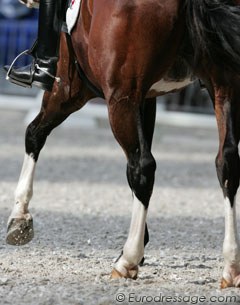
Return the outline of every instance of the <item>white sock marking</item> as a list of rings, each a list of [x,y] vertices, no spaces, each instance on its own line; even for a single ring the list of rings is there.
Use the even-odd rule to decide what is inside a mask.
[[[142,203],[137,199],[135,195],[134,196],[132,215],[131,223],[128,237],[123,249],[123,254],[115,266],[118,271],[124,275],[125,275],[127,270],[138,265],[140,262],[144,254],[144,245],[145,225],[146,221],[147,211]]]
[[[25,216],[23,215],[28,213],[28,205],[33,193],[33,181],[36,163],[31,155],[25,154],[25,156],[19,180],[15,193],[15,203],[12,212],[10,216],[9,221],[13,218],[19,218],[23,217]]]
[[[235,266],[239,266],[240,264],[240,246],[237,229],[236,210],[236,203],[234,199],[234,204],[232,208],[231,205],[230,201],[227,197],[225,200],[225,236],[223,246],[223,253],[225,262],[224,273],[223,271],[223,276],[227,281],[229,277],[229,272],[232,267]]]

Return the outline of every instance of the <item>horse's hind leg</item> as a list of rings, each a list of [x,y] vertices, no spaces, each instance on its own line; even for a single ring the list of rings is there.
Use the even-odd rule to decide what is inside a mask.
[[[155,161],[151,153],[151,145],[155,119],[155,112],[156,102],[152,100],[145,103],[145,105],[140,106],[127,98],[124,98],[119,101],[110,101],[109,106],[109,113],[110,123],[115,137],[122,147],[126,154],[128,162],[127,167],[127,176],[129,184],[133,192],[133,205],[132,218],[128,237],[123,249],[123,253],[116,263],[112,273],[112,278],[122,277],[135,279],[137,276],[139,263],[142,261],[144,254],[144,246],[148,240],[146,221],[147,211],[151,195],[154,182],[154,175],[156,167]]]
[[[225,200],[225,235],[223,247],[224,263],[223,277],[221,284],[222,288],[233,286],[240,287],[240,245],[237,231],[236,210],[236,194],[239,186],[240,170],[240,162],[238,150],[238,146],[240,133],[239,122],[240,107],[238,105],[236,91],[228,86],[214,86],[215,100],[215,109],[219,132],[219,137],[220,141],[219,146],[219,151],[216,160],[216,165],[218,177],[222,188]]]
[[[87,100],[80,99],[78,95],[64,102],[64,95],[60,90],[59,92],[45,93],[42,107],[40,112],[30,125],[27,128],[25,138],[25,156],[20,178],[15,193],[15,203],[8,221],[7,237],[6,240],[8,244],[15,245],[23,245],[27,243],[32,239],[34,234],[33,229],[33,221],[28,209],[29,202],[33,193],[33,183],[35,167],[39,156],[39,154],[45,143],[47,137],[54,128],[60,124],[73,112],[81,108],[85,104]]]

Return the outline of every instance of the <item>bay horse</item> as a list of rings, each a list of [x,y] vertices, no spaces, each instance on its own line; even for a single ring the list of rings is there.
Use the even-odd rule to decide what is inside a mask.
[[[39,114],[27,128],[25,142],[26,152],[22,170],[15,194],[15,203],[8,222],[7,243],[14,245],[22,245],[33,239],[33,220],[28,208],[31,197],[35,169],[39,154],[45,143],[47,136],[72,113],[80,109],[91,99],[99,95],[104,96],[108,108],[109,120],[113,134],[125,153],[127,160],[127,178],[134,197],[132,217],[129,233],[121,254],[111,274],[112,278],[137,278],[138,267],[144,256],[144,246],[149,242],[146,218],[153,187],[156,163],[151,151],[151,147],[154,129],[157,96],[183,88],[196,79],[200,79],[206,86],[213,101],[219,133],[219,149],[216,159],[217,175],[223,192],[225,205],[225,235],[223,247],[224,265],[221,287],[240,287],[240,247],[237,229],[235,200],[240,178],[240,160],[238,152],[238,145],[240,138],[240,0],[82,0],[80,13],[71,37],[66,34],[61,35],[60,53],[57,74],[61,81],[55,83],[52,92],[45,92]]]

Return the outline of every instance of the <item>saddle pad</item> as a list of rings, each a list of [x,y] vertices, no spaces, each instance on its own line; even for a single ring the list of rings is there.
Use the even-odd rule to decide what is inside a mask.
[[[68,30],[68,33],[71,34],[71,32],[77,20],[80,8],[81,2],[81,0],[70,0],[68,10],[67,8],[66,17],[66,22]]]

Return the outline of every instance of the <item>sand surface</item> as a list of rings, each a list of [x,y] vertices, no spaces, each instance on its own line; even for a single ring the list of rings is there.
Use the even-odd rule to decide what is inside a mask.
[[[18,247],[10,246],[5,243],[6,223],[12,207],[14,198],[13,194],[20,172],[24,151],[24,112],[2,111],[0,115],[0,188],[1,208],[0,217],[1,228],[0,243],[0,304],[31,305],[63,305],[158,304],[177,304],[176,299],[166,299],[166,297],[185,297],[183,304],[196,304],[196,296],[201,297],[198,304],[236,304],[240,302],[240,289],[219,290],[219,283],[223,266],[222,245],[224,235],[224,220],[223,197],[216,177],[214,161],[218,146],[216,130],[165,127],[157,127],[154,138],[153,153],[157,161],[156,181],[148,216],[150,242],[145,251],[145,264],[140,269],[139,277],[136,281],[126,280],[110,280],[109,276],[115,260],[120,253],[126,239],[131,217],[132,196],[125,177],[126,163],[124,154],[114,139],[109,128],[100,128],[88,130],[81,128],[58,128],[49,138],[40,156],[34,186],[34,196],[29,207],[34,219],[35,239],[26,246]]]

